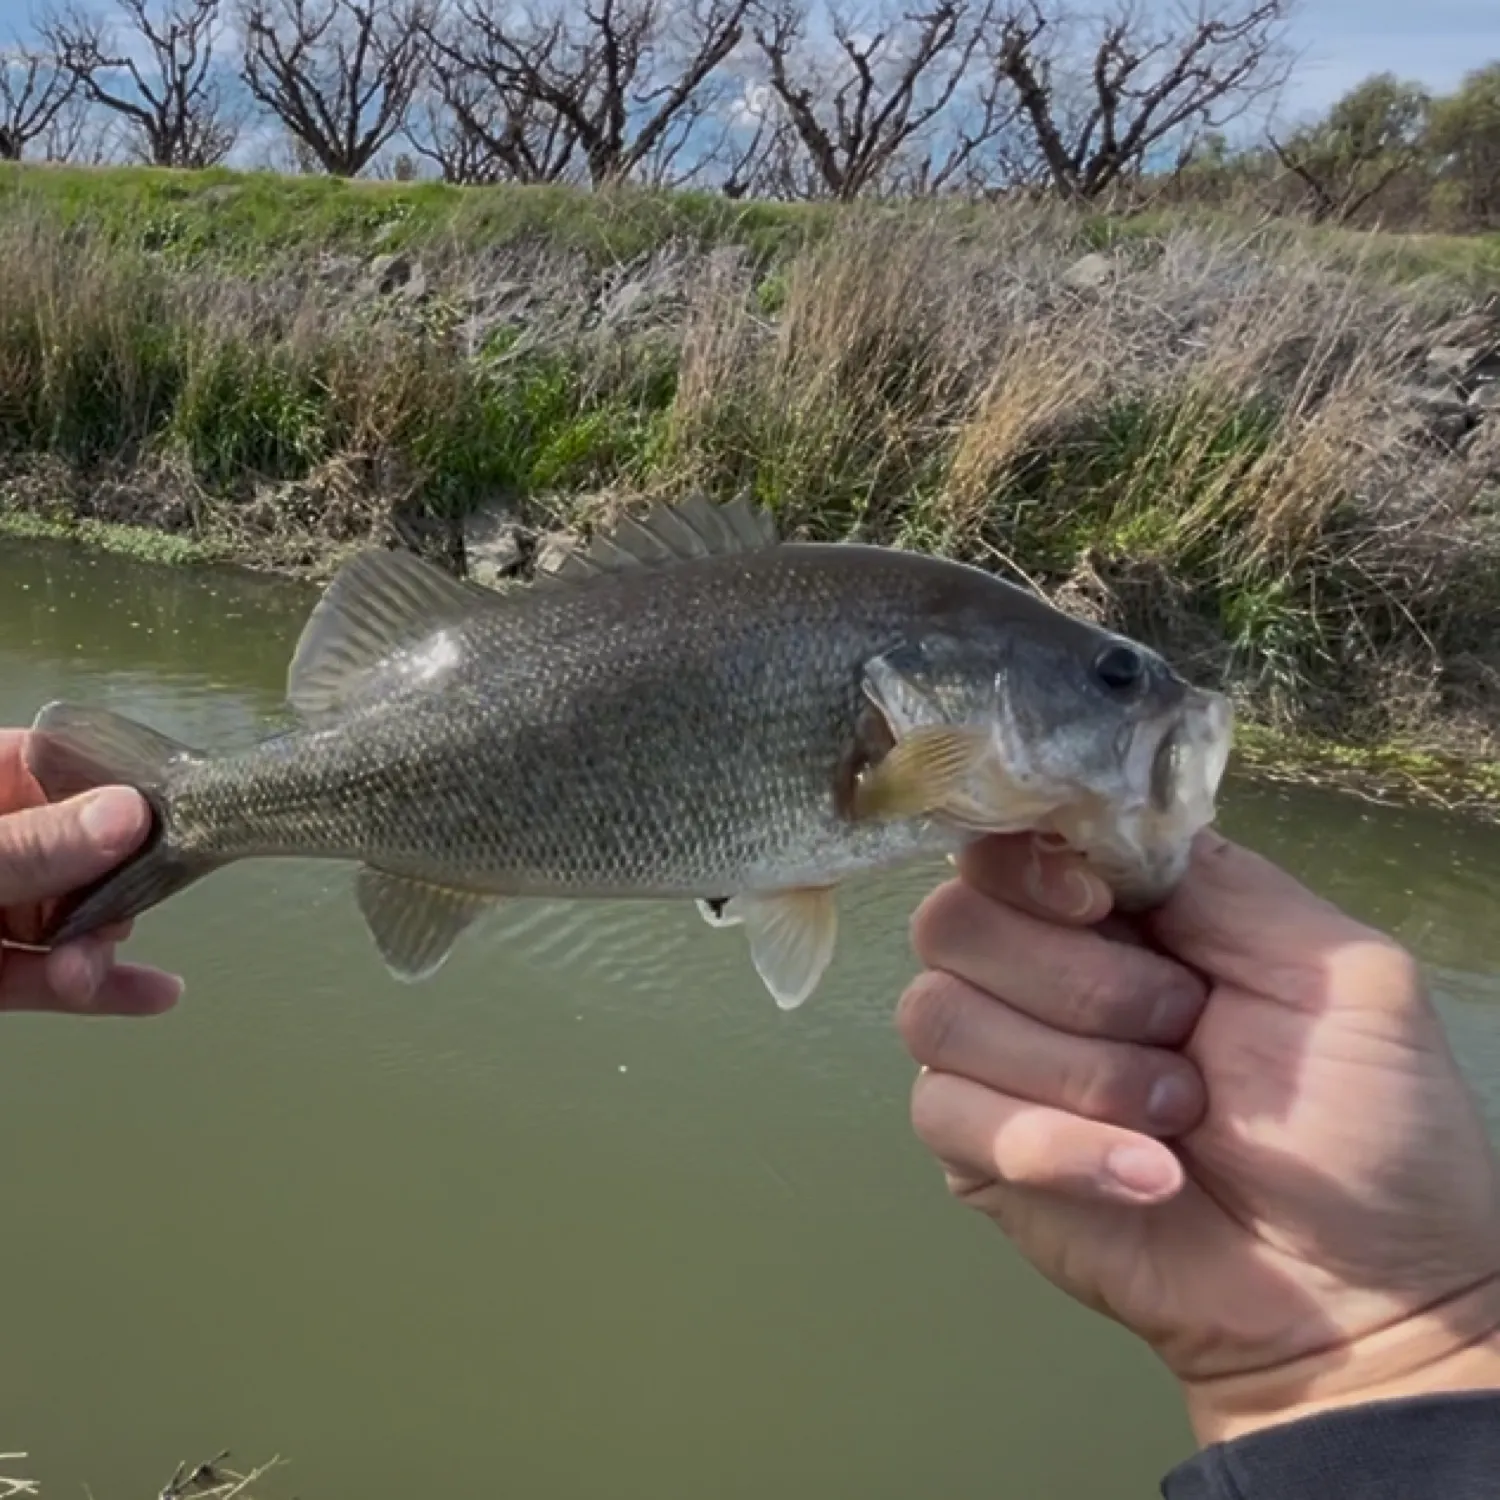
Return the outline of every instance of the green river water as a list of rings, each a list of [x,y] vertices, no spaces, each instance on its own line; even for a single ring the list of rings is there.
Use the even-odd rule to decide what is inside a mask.
[[[178,1462],[230,1448],[243,1466],[281,1455],[289,1464],[267,1492],[317,1500],[484,1494],[569,1500],[1106,1500],[1154,1496],[1160,1474],[1191,1449],[1169,1380],[1129,1337],[1055,1293],[979,1217],[951,1202],[907,1122],[910,1064],[890,1023],[896,997],[913,970],[905,921],[945,866],[871,884],[848,900],[837,961],[812,1004],[783,1016],[759,987],[736,935],[711,933],[690,908],[653,913],[656,982],[631,986],[476,931],[432,982],[412,988],[389,981],[354,911],[345,868],[270,862],[219,873],[140,922],[131,955],[186,975],[180,1009],[148,1023],[5,1017],[0,1033],[0,1453],[21,1451],[46,1500],[154,1496]],[[0,543],[0,723],[24,723],[50,697],[95,699],[206,746],[245,742],[278,716],[287,658],[312,596],[307,589],[233,575],[166,570],[40,544]],[[1500,833],[1456,819],[1232,783],[1221,825],[1408,942],[1426,959],[1459,1051],[1500,1133]]]

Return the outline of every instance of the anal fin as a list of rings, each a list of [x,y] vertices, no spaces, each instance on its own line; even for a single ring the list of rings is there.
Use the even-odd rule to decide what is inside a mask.
[[[356,876],[356,902],[387,969],[404,982],[416,982],[430,977],[442,966],[462,932],[498,898],[437,885],[363,865]]]
[[[722,927],[744,925],[753,963],[761,980],[781,1010],[791,1010],[803,1004],[815,990],[834,955],[837,936],[837,899],[834,887],[796,889],[778,892],[741,894],[726,902],[711,924]]]

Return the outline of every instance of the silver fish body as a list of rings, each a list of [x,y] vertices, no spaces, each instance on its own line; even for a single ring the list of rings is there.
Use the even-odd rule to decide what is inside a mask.
[[[1201,767],[1219,754],[1227,728],[1220,699],[1183,683],[1158,657],[983,571],[915,553],[865,546],[778,543],[763,515],[693,503],[620,525],[528,588],[493,592],[455,579],[403,552],[359,556],[334,581],[309,620],[290,667],[288,697],[302,725],[237,753],[206,757],[116,715],[54,703],[37,718],[31,766],[50,797],[116,779],[139,786],[153,806],[157,828],[147,848],[59,913],[53,942],[144,911],[213,869],[247,857],[288,856],[356,861],[358,903],[390,969],[411,979],[434,971],[467,925],[495,899],[523,896],[698,899],[709,921],[745,925],[757,971],[783,1006],[806,999],[833,955],[835,887],[852,875],[942,851],[990,828],[1057,826],[1059,811],[1083,809],[1114,833],[1128,804],[1171,818],[1180,801],[1181,771],[1152,793],[1148,765],[1168,743]],[[1148,850],[1118,860],[1123,885],[1149,866]]]

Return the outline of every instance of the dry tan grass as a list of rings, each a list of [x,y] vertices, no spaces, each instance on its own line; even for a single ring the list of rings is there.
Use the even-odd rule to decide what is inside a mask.
[[[773,266],[687,247],[594,278],[532,250],[528,274],[547,295],[515,329],[478,330],[473,309],[493,303],[494,260],[451,252],[426,302],[379,302],[303,275],[256,277],[120,253],[41,221],[0,225],[0,437],[11,465],[64,465],[68,506],[225,538],[230,552],[299,567],[371,535],[435,536],[472,505],[501,496],[535,524],[586,526],[642,499],[698,489],[768,502],[789,533],[929,547],[1007,569],[1223,678],[1256,711],[1289,724],[1376,736],[1431,726],[1500,724],[1500,501],[1500,443],[1456,452],[1436,434],[1423,356],[1467,304],[1446,283],[1395,285],[1280,233],[1181,227],[1080,266],[1088,222],[1053,206],[988,210],[851,210],[828,235]],[[642,316],[611,312],[633,277],[647,288]],[[1463,337],[1500,341],[1500,319],[1481,311]]]

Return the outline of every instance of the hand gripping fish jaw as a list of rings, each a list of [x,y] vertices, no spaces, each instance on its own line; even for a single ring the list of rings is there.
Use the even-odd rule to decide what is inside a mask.
[[[1003,641],[978,645],[974,653],[992,667],[986,691],[948,692],[921,675],[939,653],[902,651],[870,662],[863,687],[889,728],[893,748],[862,773],[850,803],[854,817],[932,817],[971,835],[1035,831],[1084,854],[1111,886],[1122,909],[1150,907],[1166,897],[1185,872],[1193,837],[1212,820],[1232,736],[1232,710],[1224,695],[1187,685],[1157,654],[1117,637],[1104,644],[1085,677],[1050,649],[1013,631]]]

